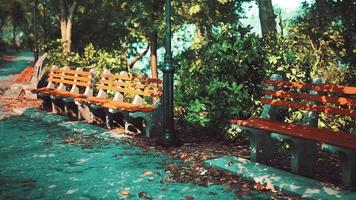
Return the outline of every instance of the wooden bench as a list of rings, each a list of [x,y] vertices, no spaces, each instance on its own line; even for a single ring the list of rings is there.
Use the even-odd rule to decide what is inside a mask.
[[[109,70],[105,70],[101,76],[97,88],[99,90],[97,96],[84,98],[83,97],[75,98],[75,100],[79,106],[89,106],[91,110],[104,109],[106,117],[106,124],[110,129],[112,122],[112,114],[118,113],[122,114],[125,128],[125,131],[128,131],[128,126],[134,121],[138,119],[142,119],[146,126],[145,130],[146,136],[150,137],[153,134],[158,134],[162,129],[162,114],[160,98],[162,91],[162,80],[157,79],[134,77],[129,76],[126,71],[119,74],[112,74]]]
[[[315,79],[312,84],[282,81],[281,75],[274,75],[264,84],[268,87],[264,91],[265,97],[261,99],[261,103],[264,104],[263,111],[259,118],[252,118],[245,120],[234,119],[230,120],[232,126],[239,129],[250,135],[251,157],[252,161],[267,163],[271,160],[275,143],[272,139],[291,143],[291,171],[300,174],[307,176],[314,176],[318,143],[321,144],[321,149],[334,153],[340,153],[342,172],[342,178],[343,184],[347,186],[356,185],[356,126],[352,129],[354,134],[342,131],[331,131],[333,130],[318,127],[319,115],[321,113],[328,115],[347,116],[354,120],[356,117],[356,87],[329,85],[324,84],[322,79]],[[279,112],[281,108],[288,108],[294,110],[302,110],[304,113],[301,122],[297,124],[282,122],[276,119],[280,118]]]
[[[31,90],[32,93],[36,93],[42,99],[44,103],[50,101],[52,106],[52,112],[57,113],[61,113],[63,112],[67,115],[72,115],[73,117],[77,117],[77,111],[72,111],[70,112],[68,108],[72,108],[76,107],[74,103],[74,98],[83,97],[91,97],[93,94],[93,87],[95,72],[94,70],[84,71],[80,68],[71,71],[69,67],[65,67],[59,70],[55,65],[49,70],[48,79],[48,83],[46,87]]]

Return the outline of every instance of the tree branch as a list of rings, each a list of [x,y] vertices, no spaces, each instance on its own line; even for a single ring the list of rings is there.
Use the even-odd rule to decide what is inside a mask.
[[[149,44],[147,47],[142,53],[135,57],[135,58],[128,66],[129,69],[131,69],[137,61],[138,61],[147,53],[149,49]]]

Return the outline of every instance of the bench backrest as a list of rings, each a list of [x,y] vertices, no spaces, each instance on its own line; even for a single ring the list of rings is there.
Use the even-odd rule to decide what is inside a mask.
[[[125,101],[125,97],[133,96],[133,99],[131,103],[139,105],[143,105],[146,103],[155,105],[162,93],[162,82],[160,79],[156,79],[139,77],[134,77],[130,76],[127,72],[122,72],[118,74],[112,74],[109,70],[105,70],[101,76],[98,87],[99,91],[97,97],[102,98],[108,98],[108,92],[114,93],[113,100],[122,102]],[[152,100],[151,104],[144,100],[148,97]]]
[[[356,98],[351,96],[356,95],[356,87],[321,84],[314,84],[273,80],[268,80],[264,85],[269,86],[268,90],[263,91],[266,97],[261,99],[261,103],[276,106],[288,107],[297,109],[310,111],[334,115],[340,115],[349,116],[356,119]],[[317,91],[311,94],[310,91]]]
[[[84,71],[80,68],[75,69],[77,70],[70,70],[70,68],[69,67],[65,67],[61,69],[59,69],[55,66],[53,66],[49,71],[47,88],[52,88],[58,90],[64,91],[68,91],[69,90],[70,92],[79,94],[83,90],[83,94],[89,97],[93,95],[93,84],[94,80],[95,70],[85,71]]]
[[[37,83],[42,77],[41,78],[43,66],[44,61],[48,54],[46,53],[45,53],[39,57],[34,66],[35,70],[34,68],[35,71],[32,77],[31,82],[35,83],[36,85]]]

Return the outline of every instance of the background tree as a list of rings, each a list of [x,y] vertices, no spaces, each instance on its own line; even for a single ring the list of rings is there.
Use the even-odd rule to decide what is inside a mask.
[[[5,23],[7,18],[8,18],[8,9],[6,7],[6,3],[4,3],[0,5],[0,34]]]
[[[60,23],[61,37],[63,45],[63,49],[64,53],[68,53],[71,51],[72,35],[73,18],[77,7],[77,3],[76,1],[64,0],[59,0],[58,2],[60,11],[59,18]]]
[[[15,50],[17,51],[16,34],[16,28],[21,25],[20,24],[24,22],[24,11],[21,3],[17,1],[13,1],[10,7],[10,15],[12,23],[13,29],[13,45]]]
[[[269,34],[274,34],[277,32],[276,29],[276,24],[275,20],[276,16],[273,11],[273,8],[271,0],[258,0],[259,12],[260,23],[261,25],[262,34],[264,37]]]

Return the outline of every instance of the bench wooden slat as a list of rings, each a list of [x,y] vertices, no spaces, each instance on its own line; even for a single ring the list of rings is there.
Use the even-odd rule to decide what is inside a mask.
[[[356,110],[347,109],[339,108],[335,108],[326,106],[311,104],[306,104],[298,103],[287,101],[278,100],[272,99],[261,98],[261,102],[262,104],[266,104],[278,106],[290,107],[303,110],[306,110],[318,112],[322,112],[328,114],[339,115],[343,115],[350,116],[354,118],[356,117]]]
[[[289,92],[285,91],[277,91],[269,90],[265,90],[262,92],[266,95],[270,95],[274,97],[278,97],[291,98],[308,100],[312,101],[316,101],[324,103],[329,103],[342,105],[351,106],[356,106],[356,99],[347,98],[343,97],[334,97],[318,95],[314,95],[302,93]]]
[[[356,94],[356,87],[346,86],[330,85],[326,84],[322,84],[318,85],[307,83],[293,82],[281,81],[271,80],[267,80],[264,85],[271,86],[284,87],[288,88],[301,89],[312,89],[318,91],[326,92],[330,92],[342,94]]]
[[[112,109],[116,109],[129,112],[151,112],[155,109],[153,107],[147,106],[137,105],[125,102],[111,101],[108,102],[101,105],[101,106]]]
[[[327,129],[323,129],[302,125],[286,123],[267,119],[257,118],[252,118],[247,120],[240,120],[236,119],[230,120],[230,123],[237,125],[246,126],[246,127],[255,128],[270,132],[274,132],[284,134],[291,136],[312,140],[324,144],[328,144],[351,149],[356,150],[356,135],[340,132],[334,132]]]
[[[162,83],[162,80],[158,79],[151,78],[137,77],[132,77],[127,75],[111,74],[103,74],[102,77],[105,78],[116,79],[132,81],[143,82],[160,83]]]
[[[75,80],[85,81],[87,82],[91,80],[92,79],[88,77],[74,76],[59,74],[49,74],[49,77],[54,78],[61,78]]]
[[[72,70],[56,69],[50,69],[49,72],[58,73],[74,74],[83,75],[91,75],[94,73],[87,71],[80,71]]]
[[[50,81],[54,82],[67,84],[81,86],[86,87],[90,85],[90,83],[86,82],[72,81],[60,79],[50,78],[48,78],[48,81]]]
[[[91,104],[95,104],[100,105],[108,102],[112,100],[108,99],[107,99],[95,97],[90,97],[86,98],[75,98],[74,100],[79,102]]]
[[[73,93],[68,91],[52,90],[53,91],[49,91],[45,92],[45,94],[52,95],[63,98],[67,98],[70,97],[74,99],[74,98],[85,97],[83,94]]]
[[[98,87],[99,89],[110,90],[116,92],[129,93],[127,94],[139,95],[152,97],[156,97],[160,95],[153,92],[155,91],[153,91],[151,92],[139,90],[130,89],[117,87],[113,87],[104,85],[99,85]]]
[[[51,91],[55,90],[55,89],[43,87],[44,88],[31,89],[31,91],[30,89],[31,93],[36,93],[36,94],[40,93],[44,93],[44,94]]]
[[[99,82],[100,83],[109,84],[115,86],[120,86],[136,88],[141,89],[146,89],[155,90],[153,89],[158,88],[154,85],[148,84],[142,84],[138,82],[133,82],[117,81],[101,79]]]

